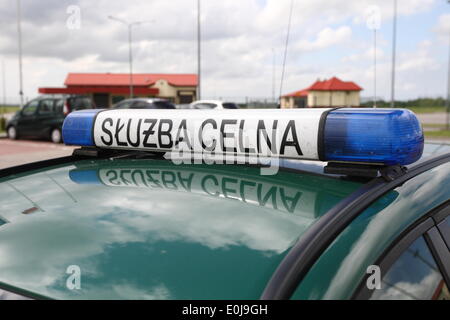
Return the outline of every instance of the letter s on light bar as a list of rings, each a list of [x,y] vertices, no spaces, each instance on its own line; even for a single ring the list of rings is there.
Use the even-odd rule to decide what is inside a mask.
[[[225,154],[280,157],[284,158],[391,165],[406,165],[417,161],[422,155],[424,143],[422,128],[417,118],[411,111],[404,109],[372,109],[340,108],[342,109],[236,110],[108,110],[86,110],[70,113],[65,120],[63,126],[63,139],[66,145],[88,146],[111,149],[140,150],[158,152],[168,152],[175,151],[182,146],[184,151],[195,152],[213,152],[217,154]]]

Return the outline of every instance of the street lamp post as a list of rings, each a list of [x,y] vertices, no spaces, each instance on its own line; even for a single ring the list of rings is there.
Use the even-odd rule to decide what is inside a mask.
[[[117,21],[126,25],[128,29],[129,54],[129,70],[130,92],[130,98],[133,98],[134,94],[133,93],[133,62],[132,43],[132,30],[133,26],[137,26],[143,24],[141,23],[150,22],[154,22],[152,21],[142,21],[128,22],[122,19],[116,17],[110,16],[108,16],[109,19]]]

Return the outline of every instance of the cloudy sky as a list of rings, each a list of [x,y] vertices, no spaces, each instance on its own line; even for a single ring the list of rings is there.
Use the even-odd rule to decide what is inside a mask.
[[[108,19],[108,14],[131,21],[141,20],[150,21],[134,29],[134,71],[142,73],[196,73],[196,0],[101,0],[97,1],[79,0],[22,0],[22,9],[24,93],[29,98],[36,96],[38,86],[62,86],[67,72],[128,72],[128,45],[126,28],[119,23]],[[373,6],[379,7],[381,20],[377,40],[378,87],[376,95],[388,99],[390,95],[390,80],[392,45],[393,0],[295,0],[283,93],[304,88],[317,79],[337,76],[344,80],[352,80],[364,88],[363,97],[373,96],[373,32],[367,26],[367,16],[373,16]],[[246,96],[271,98],[273,94],[273,62],[275,57],[275,93],[279,95],[283,55],[291,0],[202,0],[203,64],[203,97],[242,98]],[[405,99],[427,96],[445,96],[447,81],[448,45],[450,30],[450,5],[444,0],[398,0],[397,98]],[[6,95],[16,102],[19,89],[17,50],[16,0],[0,0],[0,59],[4,61],[6,72]],[[79,28],[70,11],[69,6],[78,6],[81,18]]]

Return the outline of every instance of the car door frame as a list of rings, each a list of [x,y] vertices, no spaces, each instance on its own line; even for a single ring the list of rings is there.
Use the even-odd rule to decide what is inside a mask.
[[[49,98],[45,98],[41,100],[40,99],[36,114],[36,135],[42,137],[49,137],[51,129],[55,126],[55,121],[56,115],[55,108],[56,106],[55,99]],[[51,111],[50,112],[45,114],[41,114],[41,110],[42,106],[45,101],[51,101],[52,103]]]
[[[35,131],[37,113],[39,108],[40,102],[39,100],[33,100],[29,102],[21,109],[20,114],[20,116],[17,121],[17,129],[20,135],[25,136],[34,136],[33,132]],[[25,115],[24,112],[30,105],[32,103],[37,103],[37,105],[36,109],[34,113],[29,115]]]
[[[438,216],[441,222],[450,215],[450,201],[448,201],[426,214],[418,221],[405,230],[383,253],[374,264],[380,267],[380,270],[384,270],[388,271],[410,245],[419,238],[423,236],[431,253],[448,288],[450,288],[450,251],[446,244],[444,239],[439,231],[436,221]],[[370,275],[366,274],[355,291],[351,299],[360,300],[368,300],[374,291],[365,286]]]

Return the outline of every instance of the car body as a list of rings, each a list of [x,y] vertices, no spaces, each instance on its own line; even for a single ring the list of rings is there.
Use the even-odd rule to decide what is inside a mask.
[[[154,98],[135,98],[123,100],[119,102],[112,107],[114,109],[175,109],[175,105],[169,101],[164,99]]]
[[[95,108],[93,101],[90,97],[79,95],[60,96],[54,95],[44,95],[30,101],[7,122],[6,129],[9,138],[14,139],[22,137],[28,137],[49,139],[56,143],[62,142],[61,129],[65,118],[68,113],[79,110]]]
[[[175,164],[168,158],[158,158],[148,154],[126,151],[89,157],[80,154],[0,171],[0,255],[5,258],[0,261],[0,288],[4,293],[33,298],[74,299],[364,299],[408,299],[449,298],[450,248],[450,146],[427,144],[422,159],[395,176],[366,179],[324,173],[325,162],[281,160],[279,173],[261,176],[259,166],[231,164]],[[374,266],[381,268],[382,281],[381,290],[369,290],[366,284]],[[81,289],[75,290],[67,285],[72,270],[79,270],[81,278]]]
[[[200,100],[193,102],[190,104],[190,108],[193,109],[220,109],[218,110],[225,109],[239,109],[239,108],[236,103],[229,102],[225,102],[218,100]]]

